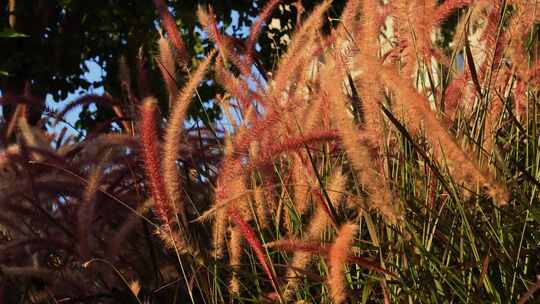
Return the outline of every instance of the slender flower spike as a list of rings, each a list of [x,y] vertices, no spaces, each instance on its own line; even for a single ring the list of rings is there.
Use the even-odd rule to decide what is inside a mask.
[[[329,258],[330,272],[328,282],[332,299],[337,304],[344,303],[347,298],[346,286],[344,281],[345,271],[345,267],[355,234],[358,228],[356,224],[347,223],[342,226],[335,240],[330,249]]]
[[[176,97],[172,105],[172,112],[169,118],[165,134],[163,150],[163,162],[162,167],[164,178],[164,186],[171,208],[175,208],[176,212],[180,214],[184,225],[186,225],[185,215],[181,189],[182,189],[182,178],[178,172],[177,163],[180,152],[180,146],[183,136],[185,118],[192,98],[198,86],[203,79],[206,71],[210,65],[214,56],[215,52],[211,52],[206,59],[202,61],[192,75],[189,81]]]
[[[188,54],[183,40],[180,33],[177,28],[176,23],[173,17],[169,11],[167,6],[164,0],[154,0],[154,4],[160,16],[163,27],[167,33],[172,44],[176,51],[177,58],[184,64],[189,64],[189,59]]]
[[[232,220],[236,224],[243,235],[247,242],[254,251],[257,258],[261,264],[265,273],[269,279],[275,291],[279,294],[279,291],[276,278],[269,265],[266,256],[263,251],[263,247],[255,234],[251,228],[243,219],[238,211],[234,208],[229,208],[228,213]]]
[[[166,193],[165,186],[161,173],[160,161],[157,130],[157,100],[152,97],[147,97],[143,102],[141,109],[141,143],[144,162],[144,168],[149,182],[152,195],[154,199],[154,209],[159,218],[166,224],[169,224],[172,214],[172,210]]]

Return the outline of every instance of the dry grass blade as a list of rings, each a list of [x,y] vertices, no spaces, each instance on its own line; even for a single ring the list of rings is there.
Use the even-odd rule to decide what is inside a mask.
[[[533,294],[539,289],[540,289],[540,277],[527,291],[527,292],[520,297],[517,303],[518,304],[524,304],[528,302],[531,297],[532,299]]]

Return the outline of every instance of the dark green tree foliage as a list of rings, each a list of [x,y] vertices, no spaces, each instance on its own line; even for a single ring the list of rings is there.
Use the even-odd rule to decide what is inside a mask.
[[[0,75],[0,89],[4,96],[19,96],[24,94],[25,84],[29,84],[29,93],[42,103],[48,93],[57,101],[65,99],[70,93],[101,86],[115,98],[121,99],[123,95],[118,78],[120,57],[124,57],[130,70],[132,79],[136,79],[136,58],[141,49],[144,57],[148,83],[151,93],[158,96],[163,103],[166,99],[154,57],[160,28],[158,15],[153,1],[143,0],[0,0],[0,28],[3,33],[19,32],[27,37],[1,39],[0,57],[0,70],[9,73]],[[198,6],[212,5],[223,29],[227,28],[241,42],[248,34],[248,29],[266,1],[252,0],[236,0],[232,1],[166,1],[182,35],[190,58],[200,57],[208,51],[208,39],[200,30],[195,13]],[[262,75],[276,63],[275,59],[286,46],[286,37],[291,35],[298,17],[298,12],[309,12],[317,1],[285,1],[273,11],[272,17],[280,19],[280,27],[265,32],[260,38],[255,61]],[[219,115],[219,110],[213,106],[211,98],[219,89],[209,80],[200,89],[201,103],[195,103],[190,112],[191,117],[213,122]],[[92,113],[85,106],[77,126],[84,129],[92,129],[99,123],[113,117],[112,110],[98,104],[96,113]],[[88,70],[85,61],[93,60],[105,71],[101,82],[91,83],[83,76]],[[337,16],[344,1],[335,1],[335,9],[329,14]],[[43,110],[43,104],[39,104],[31,111],[38,119]],[[12,112],[11,106],[3,106],[4,118]],[[185,78],[185,71],[179,71],[178,82],[182,82]],[[131,89],[137,91],[136,85]]]

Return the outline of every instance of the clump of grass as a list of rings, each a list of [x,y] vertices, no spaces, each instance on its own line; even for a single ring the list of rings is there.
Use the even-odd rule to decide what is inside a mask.
[[[127,298],[138,301],[161,302],[179,299],[194,302],[358,302],[409,303],[470,302],[477,299],[498,303],[533,301],[538,285],[538,198],[537,47],[538,17],[527,1],[396,1],[349,0],[339,20],[326,24],[331,1],[323,1],[298,24],[288,48],[266,81],[256,69],[256,41],[275,7],[285,4],[269,0],[242,48],[236,48],[222,31],[211,7],[201,9],[197,15],[217,48],[198,63],[187,64],[185,47],[163,2],[155,0],[166,34],[159,42],[162,72],[170,100],[169,117],[159,118],[157,101],[144,86],[144,73],[140,58],[136,85],[122,72],[122,81],[131,103],[139,106],[138,122],[122,123],[120,134],[87,135],[80,143],[26,125],[23,105],[2,133],[17,133],[18,141],[0,152],[1,181],[0,203],[5,211],[0,217],[5,239],[0,248],[0,261],[12,287],[21,281],[41,297],[100,300],[100,294],[112,301]],[[230,126],[222,127],[221,121],[205,130],[186,128],[186,113],[200,83],[211,77],[210,69],[228,94],[217,96]],[[126,118],[118,101],[108,95],[83,97],[55,116],[58,120],[75,105],[93,102],[116,107],[119,121]],[[440,28],[450,19],[457,19],[450,41],[440,44]],[[173,73],[192,69],[187,83],[179,84]],[[33,284],[29,277],[43,280],[45,289]],[[52,267],[51,255],[61,262]],[[125,282],[137,282],[136,289]]]

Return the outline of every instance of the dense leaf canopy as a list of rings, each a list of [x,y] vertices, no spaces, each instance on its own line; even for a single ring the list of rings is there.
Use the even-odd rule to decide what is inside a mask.
[[[0,2],[1,56],[0,71],[4,71],[0,78],[0,88],[4,94],[22,95],[26,82],[31,83],[31,94],[43,100],[46,94],[51,94],[55,101],[65,100],[68,94],[95,87],[103,86],[106,91],[116,98],[122,97],[118,79],[119,59],[124,56],[130,68],[141,49],[145,57],[152,93],[158,96],[164,91],[153,59],[156,53],[156,42],[161,31],[158,17],[153,1],[141,0],[120,1],[116,0],[65,0],[61,1],[47,0],[4,0]],[[190,57],[195,59],[208,51],[209,43],[196,18],[197,6],[211,5],[219,19],[223,29],[239,39],[245,38],[253,21],[266,1],[252,0],[236,1],[167,1],[185,41]],[[291,34],[297,19],[299,8],[301,12],[311,10],[317,1],[303,1],[301,9],[298,2],[285,1],[272,13],[279,26],[269,29],[260,37],[257,62],[263,73],[276,64],[275,59],[286,46],[286,37]],[[99,121],[107,119],[111,114],[98,106],[98,112],[91,115],[87,108],[81,115],[80,127],[87,128]],[[213,120],[219,115],[218,107],[201,107],[201,103],[195,103],[190,116]],[[95,61],[104,71],[102,80],[92,84],[84,75],[89,69],[85,62]],[[199,92],[202,101],[208,102],[218,89],[212,82],[207,82]],[[333,10],[328,13],[337,15],[344,1],[335,1]],[[183,75],[177,75],[180,82]],[[10,114],[4,108],[4,115]]]

